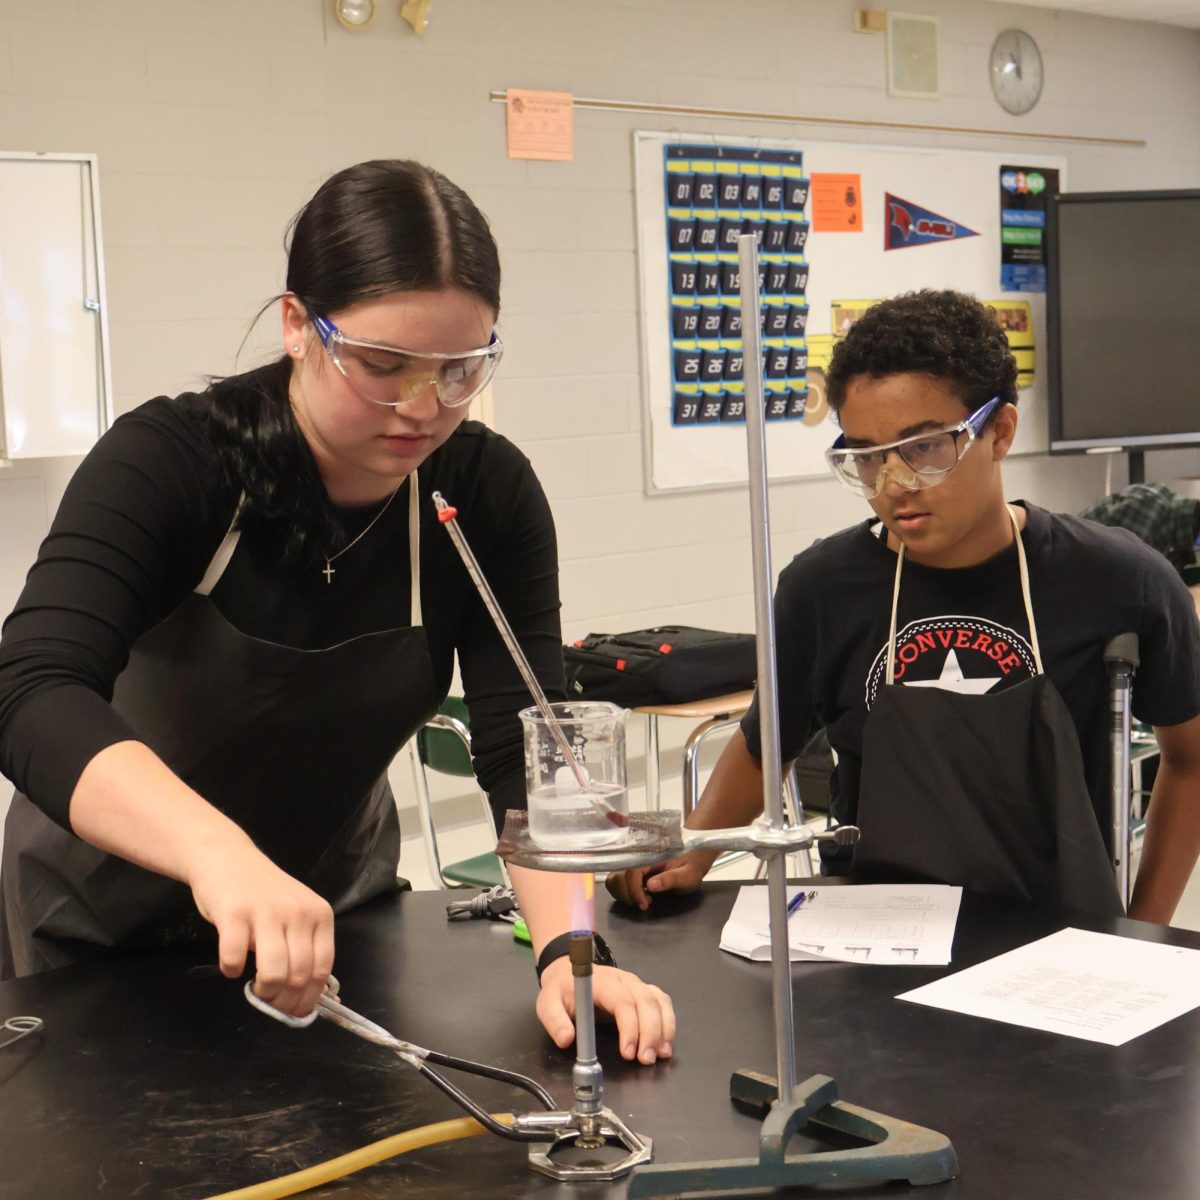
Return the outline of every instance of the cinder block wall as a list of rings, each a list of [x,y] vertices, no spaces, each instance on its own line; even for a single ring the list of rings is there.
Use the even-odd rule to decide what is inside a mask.
[[[1200,179],[1200,32],[972,0],[923,0],[918,9],[939,17],[944,95],[938,102],[887,98],[883,38],[852,33],[850,0],[435,0],[428,35],[418,40],[398,16],[399,0],[380,0],[374,25],[355,35],[337,26],[328,0],[0,0],[0,147],[15,150],[93,151],[99,155],[115,388],[120,409],[249,364],[279,341],[275,311],[263,317],[236,358],[255,312],[282,286],[282,232],[289,217],[328,172],[366,157],[412,155],[438,167],[470,191],[493,222],[505,267],[504,337],[509,348],[496,387],[496,424],[531,455],[555,509],[561,549],[564,633],[673,621],[729,628],[752,627],[745,500],[737,491],[646,498],[643,494],[631,131],[640,128],[796,137],[796,126],[578,111],[573,164],[530,163],[506,158],[503,108],[488,101],[489,90],[514,86],[568,90],[578,95],[992,128],[1008,132],[992,139],[827,129],[802,136],[969,149],[1046,150],[1020,136],[1026,130],[1146,138],[1145,150],[1063,145],[1073,190],[1196,186]],[[11,467],[0,480],[0,606],[8,611],[73,463],[57,462]],[[813,539],[859,518],[862,504],[828,480],[782,484],[772,492],[776,567]],[[1031,115],[1009,119],[990,98],[985,65],[995,33],[1014,24],[1035,34],[1045,56],[1045,96]],[[1036,457],[1011,463],[1008,491],[1061,509],[1078,509],[1103,490],[1104,464],[1095,460]],[[1159,479],[1198,472],[1200,455],[1149,455],[1148,468]],[[411,793],[407,769],[395,781],[403,805]],[[684,732],[663,731],[668,752]]]

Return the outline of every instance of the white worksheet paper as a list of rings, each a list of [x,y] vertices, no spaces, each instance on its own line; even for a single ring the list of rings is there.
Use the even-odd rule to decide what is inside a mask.
[[[790,961],[835,961],[882,965],[944,965],[949,963],[962,889],[955,886],[911,884],[845,886],[788,887],[789,902],[798,892],[814,893],[787,919]],[[771,958],[767,886],[742,886],[721,935],[720,948],[757,962]]]
[[[896,997],[910,1002],[1118,1046],[1200,1005],[1200,951],[1067,927],[1052,935]]]

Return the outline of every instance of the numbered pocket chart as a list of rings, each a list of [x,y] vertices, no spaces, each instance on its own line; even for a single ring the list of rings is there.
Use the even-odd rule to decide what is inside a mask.
[[[973,293],[988,303],[1000,295],[1000,238],[996,180],[1002,154],[835,143],[636,132],[635,145],[644,414],[648,492],[730,486],[746,480],[745,397],[738,236],[749,232],[758,236],[762,364],[769,472],[772,479],[828,476],[824,452],[839,433],[827,406],[825,378],[833,350],[859,315],[878,300],[920,287],[950,287]],[[1044,378],[1023,374],[1017,452],[1043,450],[1046,444]],[[1033,345],[1044,338],[1044,296],[1008,294],[1000,303],[1023,312],[1025,361],[1033,362]],[[819,199],[861,213],[861,220],[822,228],[820,210],[814,219],[814,175],[823,186]],[[1062,160],[1046,158],[1037,163],[1061,168]]]
[[[809,229],[806,214],[809,188],[800,151],[680,144],[664,145],[664,193],[669,275],[672,393],[671,422],[676,425],[745,422],[741,290],[737,240],[741,234],[755,233],[759,246],[759,282],[765,414],[768,420],[804,420],[807,405],[806,300],[808,265],[804,255]]]

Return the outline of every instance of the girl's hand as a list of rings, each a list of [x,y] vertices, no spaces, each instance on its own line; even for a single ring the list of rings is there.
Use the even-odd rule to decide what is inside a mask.
[[[593,970],[593,994],[597,1011],[611,1016],[617,1025],[621,1055],[624,1059],[649,1064],[672,1055],[676,1024],[672,1001],[662,989],[644,982],[635,974],[615,967],[595,966]],[[574,984],[569,958],[565,955],[544,968],[536,1007],[537,1015],[557,1046],[565,1049],[574,1039]]]
[[[287,1015],[304,1016],[313,1010],[332,971],[334,955],[333,914],[329,903],[279,868],[242,834],[198,851],[188,881],[199,911],[218,930],[220,970],[233,979],[243,972],[249,951],[254,950],[256,971],[254,992]]]

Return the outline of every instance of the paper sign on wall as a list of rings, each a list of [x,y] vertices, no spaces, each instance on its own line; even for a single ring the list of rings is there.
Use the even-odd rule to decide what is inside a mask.
[[[861,175],[848,173],[815,173],[811,174],[812,229],[814,233],[829,232],[857,233],[863,231]]]
[[[573,98],[572,93],[508,89],[506,111],[507,151],[510,158],[561,161],[573,161]]]

